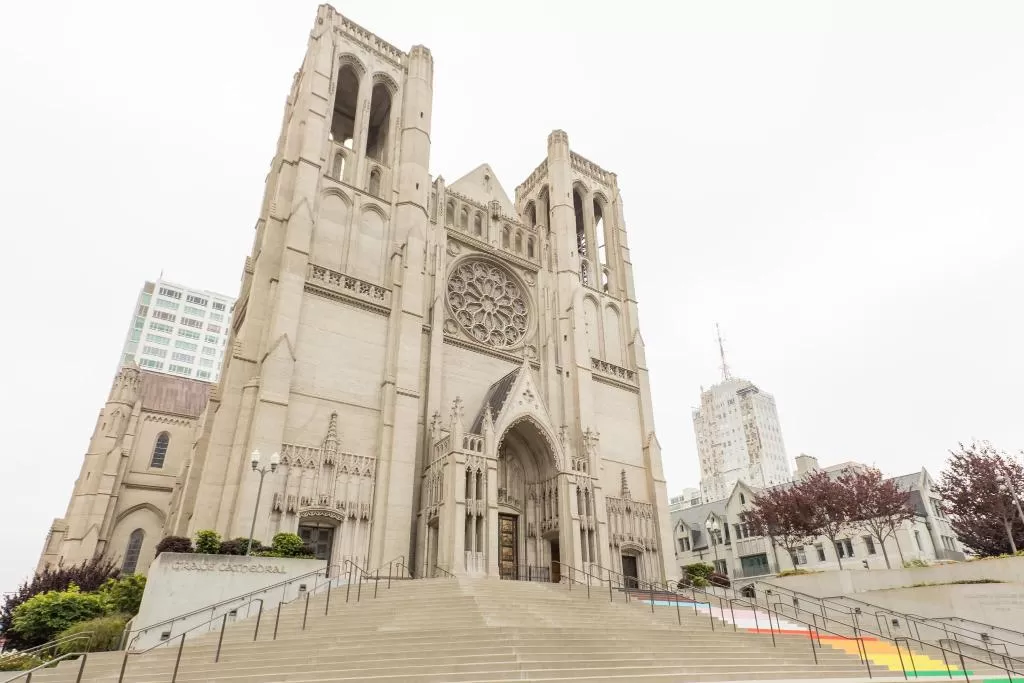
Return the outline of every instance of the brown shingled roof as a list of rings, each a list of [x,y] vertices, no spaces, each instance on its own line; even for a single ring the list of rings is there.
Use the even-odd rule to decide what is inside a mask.
[[[189,417],[193,418],[199,416],[207,404],[213,385],[206,382],[164,374],[140,371],[141,386],[140,393],[143,410]]]

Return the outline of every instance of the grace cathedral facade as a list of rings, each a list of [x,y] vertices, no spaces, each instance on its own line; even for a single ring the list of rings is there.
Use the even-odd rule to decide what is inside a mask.
[[[566,133],[554,130],[548,138],[546,155],[510,199],[487,163],[450,184],[429,174],[433,65],[430,50],[416,45],[406,54],[323,4],[318,10],[304,60],[292,84],[250,254],[245,261],[221,382],[202,396],[132,366],[122,367],[100,416],[66,516],[55,521],[39,564],[103,555],[133,558],[132,567],[144,572],[161,537],[214,528],[226,538],[247,536],[255,515],[255,537],[266,542],[278,531],[298,532],[333,566],[349,560],[372,569],[402,557],[416,576],[562,577],[568,567],[661,581],[673,574],[667,493],[657,440],[622,203],[616,176],[572,151]],[[250,453],[279,454],[281,465],[262,482],[250,466]]]

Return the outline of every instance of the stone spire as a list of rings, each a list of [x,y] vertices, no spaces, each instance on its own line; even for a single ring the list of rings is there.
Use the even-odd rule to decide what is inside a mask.
[[[337,428],[337,412],[332,412],[330,416],[329,425],[323,446],[325,459],[325,463],[333,465],[336,461],[339,447],[339,440]]]
[[[624,499],[629,500],[631,499],[631,495],[628,484],[627,477],[625,469],[621,469],[621,497]]]
[[[461,397],[456,397],[452,404],[452,408],[450,416],[450,424],[451,448],[461,448],[464,432],[463,415],[464,411]]]
[[[137,401],[141,384],[139,366],[132,362],[122,365],[115,378],[109,395],[108,402],[121,403],[132,405]]]

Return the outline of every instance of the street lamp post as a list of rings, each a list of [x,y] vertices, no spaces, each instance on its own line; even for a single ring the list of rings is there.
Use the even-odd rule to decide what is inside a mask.
[[[720,529],[719,520],[715,519],[706,521],[706,527],[708,531],[710,540],[711,540],[715,556],[715,571],[718,571],[718,564],[719,560],[717,550],[717,540],[716,535]]]
[[[252,470],[260,474],[260,480],[254,510],[247,547],[245,555],[250,555],[253,542],[255,527],[262,490],[264,478],[268,472],[275,472],[280,461],[280,457],[277,452],[273,453],[270,459],[269,466],[260,466],[260,454],[258,450],[253,450],[251,458],[251,462]]]

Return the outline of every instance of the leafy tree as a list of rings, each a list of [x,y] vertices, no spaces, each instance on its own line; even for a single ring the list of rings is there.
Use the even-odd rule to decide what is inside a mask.
[[[163,552],[186,553],[190,553],[194,552],[191,539],[179,536],[166,536],[156,545],[156,556]]]
[[[794,485],[808,515],[805,521],[809,536],[825,536],[832,544],[833,548],[837,548],[836,540],[850,529],[852,513],[854,506],[853,498],[850,491],[837,479],[833,479],[826,471],[816,470]],[[842,559],[837,551],[838,566],[842,570]]]
[[[31,580],[24,583],[15,591],[6,595],[0,608],[0,631],[6,640],[6,648],[11,649],[24,649],[30,646],[12,629],[14,612],[17,607],[36,595],[51,591],[65,591],[73,584],[85,592],[98,590],[109,578],[116,578],[119,574],[119,565],[112,559],[94,558],[76,565],[66,566],[48,566],[35,574]]]
[[[220,549],[221,541],[221,537],[219,533],[213,530],[201,530],[197,532],[195,542],[195,552],[203,554],[218,554]]]
[[[136,574],[132,574],[118,579],[110,579],[100,588],[100,593],[107,603],[110,612],[133,616],[138,613],[146,584],[146,577]]]
[[[850,519],[864,526],[881,546],[887,568],[892,568],[885,545],[887,539],[895,536],[897,530],[904,522],[914,519],[915,512],[909,491],[901,489],[895,479],[884,479],[880,471],[874,468],[866,470],[850,470],[838,477],[838,483],[847,489],[850,500]]]
[[[299,535],[292,533],[282,532],[275,535],[272,540],[271,549],[256,553],[255,548],[255,542],[253,554],[258,554],[262,556],[273,557],[310,558],[315,556],[312,548],[304,543]]]
[[[798,486],[777,486],[757,493],[751,502],[751,507],[740,516],[754,531],[771,539],[773,555],[777,546],[783,547],[789,554],[794,570],[797,566],[797,552],[807,544],[814,535],[808,527],[807,521],[810,515],[807,500],[803,497],[803,492]],[[779,562],[776,554],[775,563],[779,569]]]
[[[73,583],[66,591],[51,591],[35,595],[21,604],[14,610],[11,630],[28,646],[40,645],[50,640],[73,624],[104,615],[108,605],[100,593],[84,593]]]
[[[1024,491],[1024,466],[986,442],[965,445],[961,443],[958,450],[952,451],[936,488],[943,499],[943,508],[949,516],[952,527],[963,544],[978,555],[991,556],[1016,552],[1024,543],[1024,522],[1020,518],[1011,489],[1019,492]],[[1000,475],[1006,484],[1001,488]]]

